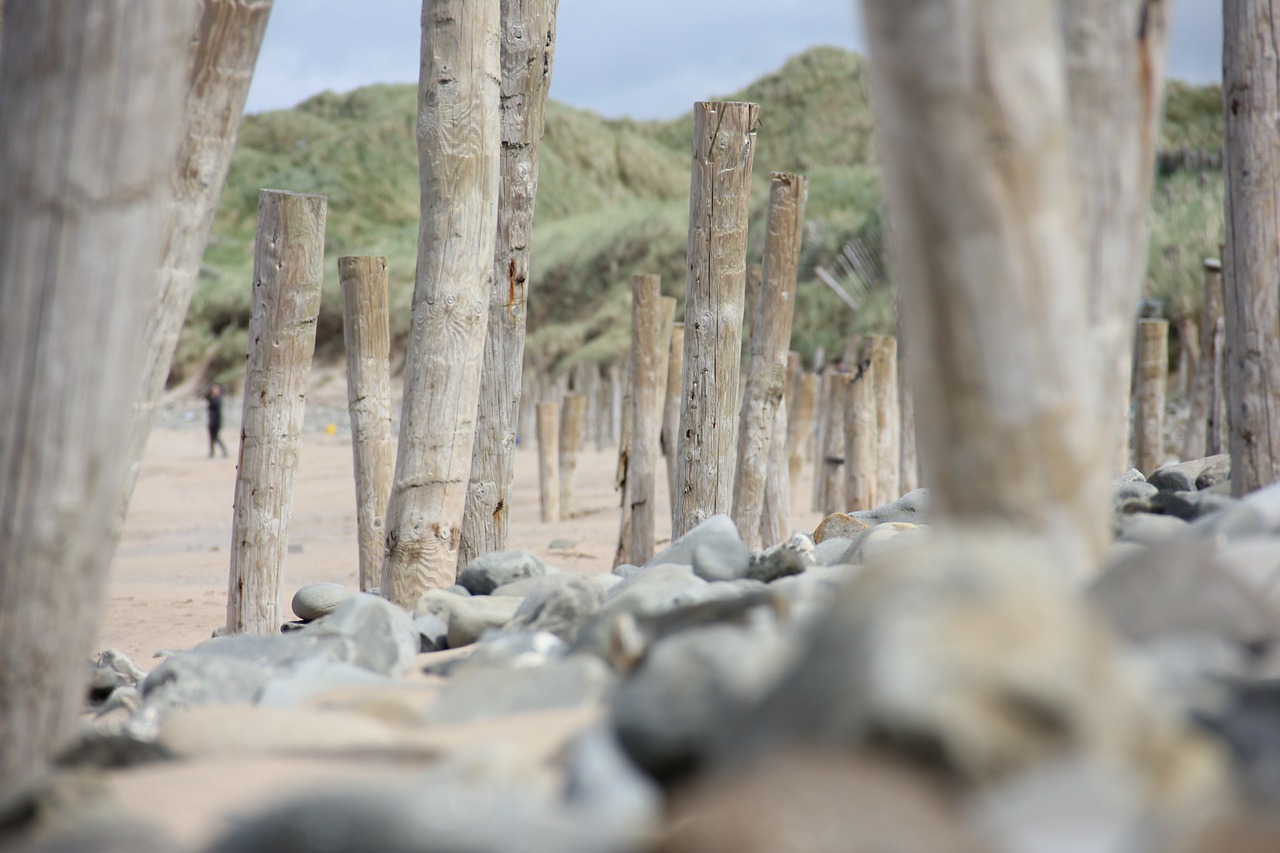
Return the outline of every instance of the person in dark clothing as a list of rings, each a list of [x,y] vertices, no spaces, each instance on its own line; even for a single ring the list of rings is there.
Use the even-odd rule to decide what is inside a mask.
[[[215,446],[221,450],[223,457],[228,456],[228,451],[219,436],[222,422],[222,389],[219,384],[212,385],[206,398],[208,409],[207,423],[210,443],[209,448],[209,459],[214,457]]]

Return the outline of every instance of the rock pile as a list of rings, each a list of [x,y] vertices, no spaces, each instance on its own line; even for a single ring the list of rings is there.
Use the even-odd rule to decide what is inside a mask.
[[[312,793],[246,816],[212,844],[215,851],[559,851],[1120,851],[1280,849],[1273,816],[1280,805],[1280,486],[1237,501],[1226,494],[1222,459],[1173,465],[1146,478],[1133,470],[1114,483],[1116,545],[1086,589],[1071,588],[1038,543],[1000,530],[949,532],[931,527],[927,492],[919,490],[872,511],[842,514],[765,551],[748,552],[727,516],[711,517],[642,566],[620,566],[606,576],[559,571],[524,551],[485,555],[461,571],[456,586],[423,595],[412,616],[374,595],[310,586],[295,595],[296,629],[273,637],[221,637],[170,657],[148,675],[110,652],[95,664],[96,715],[65,764],[125,764],[214,755],[321,754],[398,769],[399,781]],[[487,725],[514,732],[519,746],[475,734]]]

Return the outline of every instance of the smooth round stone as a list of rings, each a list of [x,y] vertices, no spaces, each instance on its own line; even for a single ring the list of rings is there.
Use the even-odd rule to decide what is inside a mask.
[[[351,594],[344,586],[334,583],[314,583],[302,587],[294,595],[291,605],[293,612],[303,621],[312,621],[333,612],[342,602],[349,598]]]

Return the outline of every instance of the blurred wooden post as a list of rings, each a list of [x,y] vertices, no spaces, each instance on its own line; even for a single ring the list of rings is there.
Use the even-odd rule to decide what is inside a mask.
[[[530,252],[539,168],[539,150],[544,131],[544,110],[550,81],[558,0],[502,0],[500,18],[501,97],[499,103],[501,146],[496,230],[488,304],[488,314],[468,490],[460,530],[457,563],[460,569],[478,555],[507,548],[509,519],[525,335]]]
[[[173,192],[164,228],[166,253],[155,279],[155,289],[141,336],[149,349],[133,400],[135,414],[126,452],[129,467],[117,514],[118,524],[123,524],[155,416],[156,405],[168,379],[191,299],[194,293],[208,237],[235,145],[245,102],[272,5],[272,0],[206,0],[200,3],[190,66],[185,70],[186,89],[181,112],[182,129],[178,151],[172,169]]]
[[[789,432],[790,411],[801,371],[801,359],[797,352],[789,352],[786,356],[786,377],[783,397],[777,410],[772,431],[760,528],[761,541],[764,547],[769,547],[785,540],[790,533],[791,523],[791,499],[792,491],[788,442]]]
[[[420,219],[417,269],[404,374],[404,397],[394,485],[388,508],[388,538],[380,588],[382,596],[410,610],[425,590],[452,585],[457,575],[461,530],[470,480],[495,261],[502,133],[500,118],[500,0],[439,0],[423,4],[417,129],[420,175]]]
[[[750,548],[759,547],[765,485],[768,475],[776,413],[783,399],[787,376],[787,358],[790,342],[797,272],[807,194],[807,180],[801,175],[773,172],[767,220],[763,279],[756,289],[755,301],[746,306],[753,316],[749,363],[739,422],[739,437],[732,514],[743,542]]]
[[[1134,446],[1136,467],[1148,476],[1163,463],[1163,421],[1168,373],[1168,322],[1161,319],[1141,319],[1138,324],[1138,374],[1136,384],[1136,408],[1134,420]]]
[[[632,445],[632,391],[634,387],[632,377],[633,364],[629,353],[625,365],[615,386],[613,398],[615,402],[614,419],[618,426],[618,458],[615,476],[615,488],[620,492],[620,519],[618,545],[615,552],[614,565],[630,562],[631,526],[632,521],[631,506],[631,494],[632,482],[630,477]]]
[[[872,509],[885,499],[879,488],[879,438],[877,392],[882,381],[877,373],[881,360],[873,358],[867,361],[860,372],[851,377],[847,385],[845,423],[845,462],[846,500],[843,509],[853,511]]]
[[[791,487],[793,491],[799,488],[800,477],[804,462],[813,455],[814,433],[814,418],[820,377],[814,373],[801,372],[797,378],[792,404],[788,411],[787,437],[789,472]]]
[[[1203,263],[1204,273],[1204,289],[1198,334],[1199,352],[1195,371],[1191,378],[1188,396],[1189,411],[1182,449],[1182,459],[1197,459],[1221,450],[1207,450],[1210,444],[1220,449],[1220,435],[1210,438],[1211,424],[1221,426],[1216,416],[1216,403],[1221,397],[1218,379],[1221,374],[1222,353],[1218,348],[1218,325],[1222,317],[1223,299],[1221,265],[1217,259],[1205,259]]]
[[[762,264],[749,264],[746,269],[744,294],[743,331],[742,341],[749,351],[750,344],[756,329],[755,320],[755,307],[758,303],[764,275],[764,268]]]
[[[909,372],[904,369],[898,369],[898,386],[900,413],[900,430],[901,442],[899,450],[899,490],[903,495],[920,487],[919,467],[916,442],[914,404],[914,397],[909,378]]]
[[[1225,362],[1226,354],[1225,319],[1223,313],[1225,300],[1221,263],[1215,262],[1215,268],[1210,269],[1206,266],[1205,312],[1211,312],[1212,323],[1208,330],[1212,359],[1206,428],[1207,437],[1204,455],[1215,455],[1228,452],[1226,396],[1227,375]],[[1202,359],[1208,357],[1202,349]]]
[[[316,322],[320,308],[327,201],[326,197],[265,190],[260,192],[258,225],[255,243],[253,289],[238,471],[235,486],[229,586],[226,627],[229,633],[276,634],[280,627],[282,583],[309,372],[315,344]]]
[[[182,141],[184,78],[197,18],[195,4],[99,0],[91,8],[73,0],[11,3],[5,19],[6,43],[0,53],[0,315],[0,636],[0,787],[16,792],[76,736],[76,721],[84,710],[89,657],[105,599],[108,571],[119,534],[119,502],[128,463],[125,447],[135,413],[132,396],[145,367],[144,327],[164,253],[176,153]]]
[[[560,403],[554,400],[538,402],[536,409],[536,425],[538,449],[541,519],[542,523],[556,523],[561,520],[560,509],[560,489],[558,473],[559,451],[559,421]]]
[[[380,583],[385,543],[385,511],[390,492],[394,459],[392,428],[389,358],[390,354],[387,262],[385,257],[341,257],[338,262],[339,280],[342,293],[348,391],[348,405],[351,424],[357,511],[360,591],[369,591]]]
[[[559,505],[561,518],[568,518],[572,516],[573,504],[573,493],[576,481],[578,454],[582,448],[585,434],[585,423],[587,398],[582,393],[570,393],[565,395],[562,406],[558,447],[560,498]]]
[[[656,501],[656,475],[670,336],[676,300],[661,296],[659,276],[653,275],[636,275],[632,281],[631,411],[632,415],[629,466],[627,476],[628,502],[630,510],[630,539],[626,556],[628,562],[641,565],[653,555]]]
[[[750,103],[698,102],[694,107],[693,156],[691,175],[688,263],[685,310],[685,346],[682,385],[677,501],[673,509],[672,537],[679,537],[711,515],[730,512],[737,450],[737,406],[740,363],[750,182],[759,106]]]
[[[869,354],[875,378],[874,384],[876,445],[875,499],[876,503],[885,503],[900,498],[900,470],[901,416],[898,398],[897,339],[891,336],[874,335],[869,337]]]
[[[662,440],[666,464],[670,504],[673,508],[676,502],[678,454],[682,443],[679,436],[681,385],[683,369],[684,323],[673,323],[668,359],[668,368],[664,400]]]
[[[1041,537],[1065,577],[1079,579],[1092,572],[1112,536],[1106,490],[1112,471],[1105,423],[1112,417],[1093,358],[1079,358],[1078,347],[1089,335],[1085,276],[1070,147],[1061,22],[1056,4],[1005,0],[900,4],[894,0],[863,0],[876,130],[895,251],[895,280],[909,348],[919,444],[938,522],[964,526],[995,524]]]
[[[845,414],[847,395],[846,387],[850,374],[829,369],[823,376],[821,392],[823,396],[823,422],[816,452],[815,473],[815,498],[812,509],[823,514],[844,510],[847,497],[845,493]]]

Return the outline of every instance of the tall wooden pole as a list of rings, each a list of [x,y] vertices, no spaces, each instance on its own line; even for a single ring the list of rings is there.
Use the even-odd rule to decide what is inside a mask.
[[[196,18],[194,5],[100,0],[89,14],[74,0],[10,4],[0,47],[0,244],[0,381],[5,402],[0,408],[0,779],[10,787],[32,773],[71,738],[84,703],[88,658],[104,598],[106,576],[118,536],[116,508],[126,473],[125,445],[133,416],[132,395],[142,373],[145,350],[140,334],[152,297],[149,286],[162,262],[174,159],[180,139],[184,74]]]
[[[246,98],[272,6],[272,0],[200,0],[192,55],[186,78],[186,89],[181,110],[182,134],[172,171],[173,197],[164,227],[165,255],[156,278],[147,317],[140,334],[147,347],[145,366],[132,398],[136,414],[126,447],[129,468],[117,511],[118,523],[122,524],[138,475],[160,395],[165,385],[196,283],[208,237],[235,144]]]
[[[569,393],[564,396],[560,420],[560,431],[558,443],[558,460],[560,497],[559,501],[561,517],[567,518],[571,516],[573,505],[573,494],[576,482],[578,462],[578,455],[584,443],[587,399],[582,393]]]
[[[829,369],[823,374],[820,392],[822,396],[820,436],[816,450],[814,499],[812,510],[824,513],[844,510],[847,497],[845,490],[846,450],[845,417],[847,402],[846,386],[851,374]]]
[[[507,548],[525,333],[533,220],[539,173],[538,154],[544,131],[544,109],[550,84],[558,0],[501,0],[501,98],[500,102],[501,158],[496,240],[488,304],[488,329],[486,334],[469,483],[460,537],[458,561],[460,568],[481,553]],[[471,66],[465,64],[458,73],[469,73]]]
[[[409,609],[426,590],[451,585],[456,578],[461,525],[467,497],[491,294],[498,202],[500,153],[499,96],[499,0],[436,0],[424,3],[417,131],[421,180],[421,219],[416,280],[405,372],[401,427],[394,484],[388,510],[388,539],[381,584],[381,595]]]
[[[879,504],[894,500],[900,496],[900,471],[901,417],[899,399],[897,340],[891,336],[874,335],[868,338],[869,357],[873,367],[876,441],[875,474],[875,499]]]
[[[730,512],[737,447],[737,414],[750,183],[759,106],[750,103],[698,102],[694,109],[693,151],[690,198],[690,215],[685,312],[685,341],[677,499],[673,512],[673,537],[678,537],[713,514]]]
[[[1148,221],[1163,98],[1170,2],[1166,0],[1065,0],[1053,4],[1059,21],[1066,54],[1069,147],[1084,268],[1088,345],[1101,384],[1100,413],[1105,420],[1102,440],[1112,454],[1105,472],[1109,477],[1128,468],[1130,392],[1135,319],[1148,259]]]
[[[868,510],[885,501],[887,494],[880,491],[879,443],[877,392],[881,383],[878,374],[879,361],[871,358],[850,379],[847,386],[845,405],[845,457],[846,497],[844,508],[848,511]]]
[[[391,487],[394,459],[389,358],[390,354],[387,262],[385,257],[339,257],[338,266],[340,287],[342,291],[349,413],[351,424],[358,532],[359,568],[359,587],[363,592],[377,587],[380,581],[385,542],[385,513]]]
[[[1182,449],[1182,459],[1195,459],[1205,456],[1209,444],[1210,422],[1216,421],[1217,399],[1222,396],[1216,380],[1221,374],[1222,353],[1217,347],[1218,326],[1222,320],[1223,294],[1220,262],[1216,259],[1205,259],[1203,263],[1204,271],[1204,288],[1199,327],[1199,356],[1189,389],[1189,411]]]
[[[542,523],[558,523],[561,518],[559,474],[559,420],[561,403],[553,400],[539,402],[536,407],[536,424],[538,449],[541,519]]]
[[[733,518],[743,542],[753,549],[761,544],[761,518],[776,414],[784,396],[798,265],[807,196],[807,179],[800,175],[772,173],[762,280],[757,290],[755,303],[747,306],[753,315],[749,365],[739,423],[739,439],[734,489]]]
[[[1097,369],[1077,349],[1087,330],[1087,311],[1067,122],[1067,102],[1057,4],[1022,0],[868,0],[863,5],[869,44],[876,122],[896,251],[898,281],[916,398],[918,440],[938,517],[960,524],[999,524],[1044,536],[1065,575],[1079,578],[1092,571],[1110,536],[1105,495],[1111,464],[1098,458],[1102,410]]]
[[[260,192],[258,227],[255,242],[253,290],[238,469],[235,488],[226,630],[231,633],[274,634],[280,629],[283,574],[307,388],[321,297],[325,224],[327,205],[326,197],[265,190]]]
[[[1164,411],[1168,376],[1168,322],[1161,319],[1141,319],[1139,323],[1134,425],[1134,454],[1136,467],[1148,476],[1164,461],[1163,444]]]
[[[656,481],[661,421],[667,375],[667,361],[676,300],[661,297],[659,276],[654,275],[638,275],[633,278],[631,371],[632,381],[632,424],[627,482],[630,516],[628,562],[643,564],[653,555],[655,535]]]
[[[1226,390],[1233,494],[1242,495],[1274,482],[1280,475],[1280,285],[1280,190],[1275,179],[1280,167],[1280,56],[1274,47],[1280,37],[1280,20],[1275,20],[1272,4],[1258,0],[1223,0],[1224,52],[1223,98],[1225,119],[1226,237],[1223,270],[1225,288]]]
[[[677,492],[677,473],[679,449],[682,445],[679,435],[684,344],[684,323],[673,323],[668,359],[668,369],[664,399],[662,438],[666,466],[670,505],[674,508]]]

